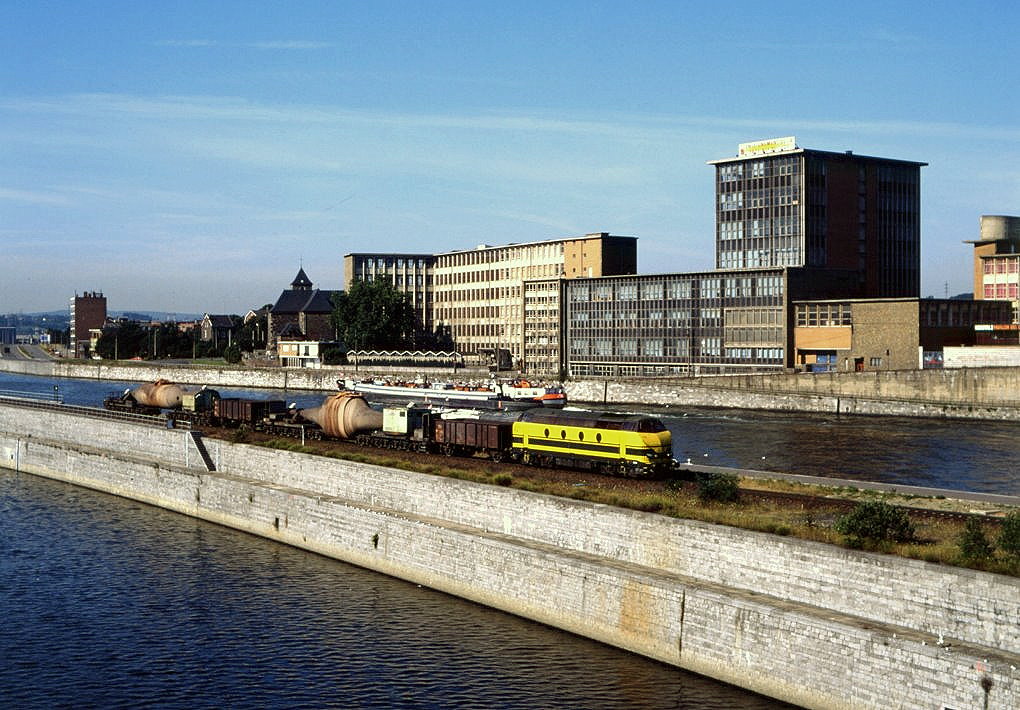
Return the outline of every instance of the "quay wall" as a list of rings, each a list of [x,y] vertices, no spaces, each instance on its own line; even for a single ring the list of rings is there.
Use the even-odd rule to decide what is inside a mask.
[[[563,383],[570,401],[591,404],[641,404],[670,407],[712,407],[859,415],[873,415],[1020,421],[1020,367],[988,367],[959,369],[795,374],[789,373],[654,379],[598,379],[574,380]],[[352,374],[348,368],[251,368],[169,364],[15,360],[0,358],[0,370],[21,374],[101,380],[151,382],[157,379],[224,387],[333,392],[340,374]],[[463,377],[484,377],[484,372],[462,372]],[[406,371],[404,376],[415,376],[417,371]]]
[[[120,363],[68,361],[55,361],[1,359],[0,370],[20,374],[86,379],[137,382],[151,382],[161,379],[182,383],[206,384],[213,386],[242,388],[310,390],[336,392],[340,370],[329,368],[318,369],[306,368],[250,368],[225,365],[221,367],[204,365],[161,364],[157,361],[125,364]]]
[[[695,378],[612,380],[576,380],[565,384],[570,401],[611,404],[641,404],[670,407],[694,406],[844,414],[1020,421],[1020,368],[995,367],[948,370],[925,370],[834,373],[781,373],[766,375],[707,376]]]
[[[91,419],[0,405],[0,464],[151,503],[325,554],[499,608],[807,707],[981,707],[986,700],[981,679],[991,680],[988,708],[1015,707],[1020,690],[1020,580],[843,549],[785,538],[446,478],[212,440],[205,442],[218,470],[206,472],[186,432]]]

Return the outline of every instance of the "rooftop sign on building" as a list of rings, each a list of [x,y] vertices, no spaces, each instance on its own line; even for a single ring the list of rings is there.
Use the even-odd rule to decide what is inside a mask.
[[[752,142],[739,144],[738,149],[738,157],[746,157],[788,151],[796,149],[796,140],[794,136],[789,137],[775,138]]]

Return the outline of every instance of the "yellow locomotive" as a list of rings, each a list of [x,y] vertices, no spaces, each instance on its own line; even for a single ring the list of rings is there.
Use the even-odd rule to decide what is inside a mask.
[[[658,418],[643,415],[564,410],[553,411],[536,408],[523,411],[512,425],[512,445],[514,457],[523,462],[546,466],[566,466],[589,469],[601,473],[620,475],[652,475],[669,470],[673,463],[671,434]]]

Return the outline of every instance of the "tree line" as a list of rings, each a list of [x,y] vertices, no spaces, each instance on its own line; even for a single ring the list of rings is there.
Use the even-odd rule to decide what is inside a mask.
[[[410,299],[385,280],[380,279],[373,282],[356,281],[349,288],[334,295],[330,318],[339,346],[324,356],[328,364],[341,363],[347,350],[453,350],[453,342],[448,329],[426,330]],[[148,324],[132,321],[108,325],[97,344],[96,353],[104,359],[156,359],[223,358],[230,362],[239,362],[243,353],[265,350],[268,327],[266,315],[261,315],[238,326],[227,343],[201,340],[197,325],[187,330],[181,330],[176,323]],[[234,316],[239,324],[242,318]]]

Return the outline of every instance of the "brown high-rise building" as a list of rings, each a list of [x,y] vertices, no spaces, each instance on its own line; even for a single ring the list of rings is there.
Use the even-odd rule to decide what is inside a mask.
[[[764,267],[809,267],[843,272],[853,286],[853,297],[917,297],[920,292],[920,169],[925,163],[798,148],[792,137],[741,144],[736,157],[710,161],[716,168],[716,269],[738,269]]]
[[[104,326],[107,315],[106,297],[100,292],[85,292],[80,296],[76,295],[69,300],[70,314],[70,341],[69,348],[73,357],[88,357],[90,353],[90,330],[100,329]]]

